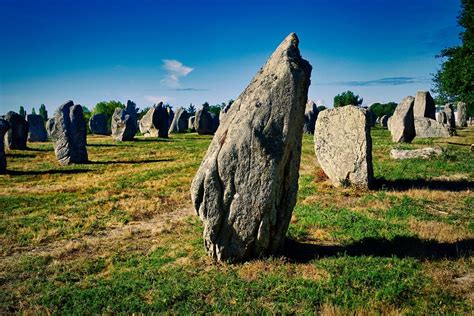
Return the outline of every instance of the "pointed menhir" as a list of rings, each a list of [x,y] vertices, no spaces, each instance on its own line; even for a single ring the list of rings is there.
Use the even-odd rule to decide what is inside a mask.
[[[207,252],[213,258],[220,261],[239,261],[271,254],[281,250],[296,200],[297,191],[305,108],[312,66],[300,56],[297,34],[291,33],[280,45],[223,117],[201,165],[192,183],[191,192],[194,206],[204,225],[204,241]]]

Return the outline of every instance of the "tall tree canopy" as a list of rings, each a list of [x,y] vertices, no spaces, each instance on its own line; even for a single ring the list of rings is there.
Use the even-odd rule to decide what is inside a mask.
[[[393,115],[394,112],[396,107],[397,107],[397,103],[393,102],[388,102],[390,103],[375,103],[370,106],[370,110],[373,112],[376,117],[380,117],[384,115],[389,115],[389,116]]]
[[[339,107],[349,105],[354,105],[359,106],[363,103],[363,98],[361,98],[357,95],[356,95],[351,91],[346,91],[340,94],[339,94],[334,97],[334,107]]]
[[[48,120],[48,113],[44,104],[41,104],[39,108],[39,115],[42,116],[43,120],[46,121]]]
[[[460,34],[462,45],[443,49],[438,57],[445,58],[440,68],[433,78],[434,85],[433,90],[437,95],[437,100],[443,102],[464,101],[467,105],[468,116],[474,116],[474,1],[470,0],[461,0],[461,11],[458,20],[458,24],[465,29]]]
[[[23,116],[21,117],[26,117],[26,112],[23,106],[20,106],[19,111],[19,115]]]
[[[111,100],[113,101],[102,101],[96,104],[92,112],[93,115],[96,114],[102,113],[107,115],[109,119],[111,118],[116,108],[125,108],[125,105],[119,101],[115,101]]]

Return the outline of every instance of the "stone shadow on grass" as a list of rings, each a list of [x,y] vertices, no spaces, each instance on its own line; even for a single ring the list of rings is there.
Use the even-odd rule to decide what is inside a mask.
[[[115,164],[137,164],[148,163],[167,162],[173,161],[176,159],[168,158],[161,158],[163,159],[158,159],[140,160],[136,160],[116,161],[89,161],[88,164],[96,164],[100,165]]]
[[[306,263],[314,259],[328,257],[343,255],[354,256],[366,256],[389,257],[395,256],[401,258],[433,259],[469,257],[474,254],[474,239],[467,239],[452,243],[445,243],[432,240],[423,240],[416,237],[398,236],[391,240],[380,238],[365,238],[361,240],[345,246],[335,245],[322,245],[299,242],[291,239],[286,239],[285,246],[282,255],[292,261]]]
[[[93,144],[88,144],[85,146],[92,147],[115,147],[118,145],[116,144],[104,144],[97,143]]]
[[[43,175],[62,174],[75,174],[91,172],[93,170],[83,169],[63,169],[65,170],[58,169],[55,169],[51,170],[25,170],[27,171],[19,170],[7,170],[7,174],[10,175]]]
[[[439,180],[416,179],[408,179],[392,180],[388,180],[384,178],[378,178],[374,180],[372,188],[376,190],[384,190],[382,189],[397,191],[406,191],[412,189],[425,189],[443,191],[453,191],[455,192],[469,190],[474,190],[474,181],[466,180],[455,180],[451,181],[447,180]]]

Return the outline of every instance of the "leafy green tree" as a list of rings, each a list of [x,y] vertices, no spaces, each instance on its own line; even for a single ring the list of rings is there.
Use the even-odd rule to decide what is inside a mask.
[[[320,112],[327,109],[326,106],[322,105],[321,105],[317,107],[318,111]]]
[[[393,102],[388,102],[390,103],[375,103],[370,106],[370,110],[374,113],[375,117],[380,117],[384,115],[389,115],[389,116],[393,115],[394,112],[396,107],[397,107],[397,103]]]
[[[206,102],[202,104],[202,108],[208,110],[209,110],[210,105],[208,104],[210,103]]]
[[[111,118],[116,108],[125,108],[125,105],[119,101],[116,101],[112,100],[110,101],[102,101],[96,104],[94,108],[93,107],[92,115],[101,113],[105,114],[110,118]]]
[[[458,24],[465,29],[460,33],[461,45],[444,49],[437,57],[445,59],[440,68],[433,78],[434,85],[432,90],[437,94],[436,100],[444,103],[449,102],[462,101],[466,103],[468,116],[474,116],[474,1],[470,0],[461,0],[461,11],[458,20]]]
[[[19,111],[19,115],[23,116],[21,117],[26,117],[26,112],[23,106],[20,106]]]
[[[92,115],[91,111],[85,106],[82,106],[83,114],[85,123],[86,125],[88,135],[89,133],[90,135],[91,131],[88,124],[90,119]]]
[[[357,95],[356,95],[351,91],[346,91],[340,94],[339,94],[334,97],[334,107],[339,107],[349,105],[354,105],[359,106],[363,103],[363,98],[361,98]]]
[[[44,104],[41,104],[39,110],[39,115],[41,115],[44,121],[47,121],[48,119],[48,113]]]
[[[196,110],[195,106],[191,103],[187,109],[187,111],[191,117],[192,116],[195,115],[196,111]]]
[[[34,107],[33,106],[31,113],[31,114],[36,115],[36,111]]]

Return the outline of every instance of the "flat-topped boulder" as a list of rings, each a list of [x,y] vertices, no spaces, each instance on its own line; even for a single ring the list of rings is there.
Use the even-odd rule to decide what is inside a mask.
[[[426,117],[414,117],[416,137],[421,138],[449,137],[450,135],[449,129],[447,125]]]
[[[315,125],[319,112],[316,103],[311,100],[308,100],[307,105],[306,103],[305,114],[304,133],[310,134],[314,134]]]
[[[92,133],[92,134],[103,135],[109,135],[111,134],[109,129],[108,118],[107,114],[103,113],[100,113],[92,115],[89,121],[89,127]]]
[[[192,184],[191,193],[195,210],[203,222],[204,229],[203,236],[205,247],[209,255],[216,260],[240,261],[272,254],[282,249],[293,208],[296,202],[305,106],[310,82],[311,65],[301,58],[298,47],[298,39],[295,34],[290,34],[280,45],[223,117]],[[195,119],[199,121],[199,113]]]
[[[145,135],[151,137],[155,137],[168,138],[168,131],[169,113],[161,101],[159,104],[155,105],[151,108],[147,112],[140,121],[140,131]]]
[[[25,118],[17,113],[10,110],[3,118],[9,123],[10,127],[5,135],[5,144],[8,149],[27,149],[27,141],[28,137],[29,125]]]
[[[53,142],[55,154],[60,164],[64,165],[86,163],[88,162],[88,156],[86,146],[86,138],[87,132],[86,125],[83,114],[83,110],[81,105],[74,105],[73,101],[68,101],[68,102],[60,106],[54,114],[54,123],[48,128],[51,128],[51,137]]]
[[[398,160],[409,159],[414,159],[418,158],[423,159],[427,159],[432,157],[437,156],[442,154],[442,149],[440,148],[436,148],[426,147],[428,148],[416,149],[412,150],[392,149],[390,153],[391,158]]]
[[[136,105],[132,101],[128,100],[125,108],[116,108],[112,117],[111,124],[112,136],[115,140],[120,141],[129,141],[133,140],[138,130],[138,126]]]
[[[415,98],[413,111],[414,113],[414,117],[424,117],[436,120],[436,107],[435,103],[433,99],[428,91],[417,91]]]
[[[5,152],[4,139],[6,133],[10,127],[10,124],[4,119],[0,118],[0,174],[5,174],[7,169],[7,164]]]
[[[187,131],[188,127],[188,123],[189,115],[187,111],[182,107],[179,107],[174,115],[174,116],[173,120],[169,129],[169,133],[183,133]]]
[[[329,178],[334,186],[345,186],[352,185],[363,188],[369,188],[373,180],[372,151],[372,141],[370,133],[370,118],[367,110],[354,105],[349,105],[323,111],[319,115],[316,124],[314,139],[315,143],[315,152],[319,163],[324,172]]]
[[[29,114],[25,117],[28,123],[28,141],[31,142],[42,142],[47,141],[48,135],[45,127],[45,123],[43,117],[40,115],[33,114]]]
[[[398,104],[393,114],[390,118],[388,122],[388,128],[391,133],[393,142],[404,142],[409,143],[413,140],[416,135],[413,111],[415,97],[409,96],[402,100],[402,102]]]

